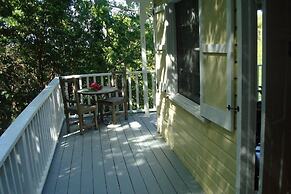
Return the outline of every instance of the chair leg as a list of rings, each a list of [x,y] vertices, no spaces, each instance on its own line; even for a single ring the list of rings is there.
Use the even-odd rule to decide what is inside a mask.
[[[98,106],[100,115],[100,120],[103,121],[103,104],[99,104],[99,108]]]
[[[98,115],[98,111],[97,110],[92,114],[94,114],[93,117],[93,122],[95,123],[96,129],[97,130],[99,128],[98,123],[98,117],[97,119]]]
[[[66,119],[67,133],[70,133],[70,126],[69,119],[69,115],[67,112],[65,115]]]
[[[116,124],[116,113],[115,108],[116,110],[115,105],[112,105],[112,120],[113,124]]]
[[[124,112],[125,120],[128,120],[128,109],[127,102],[124,102]]]
[[[83,115],[81,114],[78,115],[79,119],[79,122],[80,134],[83,135],[83,129],[84,131],[83,126]]]

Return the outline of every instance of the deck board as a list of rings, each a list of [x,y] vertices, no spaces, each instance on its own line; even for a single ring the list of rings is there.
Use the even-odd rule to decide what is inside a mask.
[[[131,178],[132,185],[135,192],[136,193],[146,194],[148,193],[143,177],[142,177],[140,168],[134,157],[130,147],[128,143],[127,144],[127,140],[123,131],[124,127],[121,127],[116,130],[116,135],[118,139],[119,144],[121,148],[122,153],[127,167],[129,175]]]
[[[93,176],[93,181],[94,193],[106,194],[107,193],[106,184],[104,167],[104,163],[102,151],[101,140],[99,133],[99,131],[94,131],[92,137],[92,158],[94,162],[93,163],[93,174],[99,176]]]
[[[59,140],[46,182],[42,193],[58,193],[106,193],[111,194],[120,193],[129,194],[133,193],[152,194],[165,193],[169,194],[174,193],[202,193],[199,186],[174,153],[166,144],[163,140],[160,135],[156,133],[156,114],[152,112],[148,118],[143,114],[136,114],[130,115],[128,121],[121,120],[119,125],[100,126],[100,130],[87,130],[84,135],[74,134],[65,135],[64,128]]]
[[[69,183],[68,188],[68,193],[73,194],[79,194],[81,191],[81,173],[82,161],[83,143],[83,137],[77,137],[76,139],[75,137],[74,147],[71,164],[70,175]]]
[[[199,193],[201,190],[200,186],[195,181],[192,176],[181,163],[181,162],[176,155],[177,154],[173,154],[173,152],[167,144],[163,141],[161,136],[156,133],[155,134],[156,128],[156,114],[152,114],[150,117],[150,123],[147,117],[143,116],[139,116],[138,119],[140,119],[147,128],[152,135],[153,139],[158,140],[154,144],[160,147],[161,150],[168,161],[176,171],[179,176],[184,182],[186,184],[190,191]]]
[[[93,171],[92,165],[93,167],[92,152],[92,133],[85,133],[83,136],[84,141],[83,144],[82,159],[81,178],[81,193],[93,193],[93,175],[92,171]]]

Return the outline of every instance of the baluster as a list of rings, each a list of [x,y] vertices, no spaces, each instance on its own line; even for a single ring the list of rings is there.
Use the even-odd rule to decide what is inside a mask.
[[[36,182],[37,184],[37,168],[35,162],[36,160],[34,156],[35,152],[34,147],[33,147],[31,138],[32,138],[31,128],[30,125],[32,124],[29,124],[25,131],[26,131],[27,135],[26,133],[27,143],[27,150],[26,154],[30,157],[28,158],[32,158],[32,161],[31,159],[29,165],[31,165],[32,173],[32,181],[33,185],[32,185],[34,189]]]
[[[128,85],[129,99],[130,112],[134,111],[133,110],[132,94],[132,92],[131,77],[132,76],[131,72],[129,72],[128,81]]]
[[[7,186],[7,192],[10,194],[16,193],[15,192],[11,192],[11,189],[9,183],[10,182],[7,175],[9,175],[7,173],[6,166],[5,161],[3,167],[4,175],[5,183]]]
[[[83,85],[82,81],[82,77],[80,77],[79,80],[79,89],[82,89],[83,88],[82,83]],[[81,103],[83,103],[83,95],[80,95]]]
[[[20,173],[21,174],[19,169],[19,165],[20,165],[17,160],[18,156],[16,155],[18,155],[16,151],[16,144],[15,147],[14,147],[12,152],[13,152],[14,159],[16,172],[18,180],[19,186],[20,188],[19,189],[20,193],[23,193],[24,189],[23,191],[23,185],[22,185],[23,183],[21,179]]]
[[[10,174],[12,181],[13,184],[12,185],[14,192],[18,194],[19,193],[17,187],[16,181],[15,179],[15,175],[18,176],[19,176],[19,174],[15,174],[14,172],[14,168],[13,168],[11,160],[11,156],[9,154],[8,159],[8,160],[10,168]]]
[[[89,77],[86,77],[86,83],[87,81],[86,85],[88,89],[90,85],[89,82]],[[91,104],[91,99],[92,98],[88,97],[88,104]]]
[[[41,154],[43,161],[42,165],[42,169],[44,169],[46,165],[47,161],[48,153],[51,146],[48,143],[48,132],[50,129],[48,121],[50,120],[51,116],[51,114],[50,113],[46,111],[48,106],[50,105],[49,103],[51,99],[51,95],[48,99],[38,112],[37,115],[37,122],[38,126],[44,126],[40,128],[40,137],[41,135],[40,144],[42,149],[41,150]],[[53,123],[55,122],[51,122],[51,126]]]
[[[136,96],[137,110],[138,112],[140,110],[139,99],[139,87],[138,83],[139,85],[138,80],[138,72],[134,72],[135,74],[135,82],[136,92]]]
[[[94,82],[98,83],[96,81],[96,76],[93,77],[93,82]],[[95,102],[97,103],[97,97],[98,96],[94,95]]]
[[[35,136],[36,138],[35,129],[35,122],[33,122],[35,118],[33,118],[31,122],[31,126],[32,127],[28,128],[28,131],[30,132],[30,136],[29,136],[31,139],[32,151],[31,153],[33,154],[32,158],[34,158],[33,163],[35,167],[36,171],[35,176],[36,174],[35,178],[36,184],[38,179],[39,181],[40,176],[40,172],[39,159],[40,159],[38,154],[37,151],[36,140]]]
[[[156,110],[156,75],[154,71],[152,74],[152,88],[153,102],[153,109]]]
[[[149,107],[148,92],[148,80],[147,76],[148,78],[147,74],[148,74],[147,70],[143,70],[142,72],[143,80],[143,93],[144,107],[145,115],[148,116],[149,116]]]
[[[4,194],[5,193],[4,188],[4,186],[2,182],[3,178],[3,176],[0,176],[0,193],[2,194],[3,193]],[[3,168],[0,168],[0,175],[4,173],[1,173],[1,169]]]
[[[121,87],[123,88],[122,92],[122,96],[125,96],[124,92],[125,84],[126,79],[125,81],[123,75],[123,74],[119,75],[121,76],[121,84],[122,86]],[[124,102],[122,105],[122,110],[124,110],[125,112]],[[118,106],[116,110],[120,111],[120,107]]]
[[[109,76],[108,74],[107,77],[107,86],[110,86],[111,82],[111,80],[110,75],[111,75],[112,77],[112,72]]]
[[[43,158],[42,149],[43,149],[41,144],[42,138],[40,133],[41,129],[45,128],[43,126],[39,124],[38,119],[39,110],[40,112],[42,108],[41,106],[40,108],[37,112],[32,120],[34,133],[35,133],[35,139],[36,151],[38,147],[39,149],[39,153],[38,151],[36,152],[38,155],[39,161],[39,165],[38,163],[39,169],[40,169],[39,174],[41,174],[45,159]]]
[[[104,76],[100,76],[101,78],[101,85],[104,86]]]
[[[51,141],[52,137],[52,134],[50,133],[54,133],[57,122],[54,112],[52,109],[55,110],[54,106],[52,105],[55,103],[51,102],[53,103],[47,103],[44,105],[44,109],[41,113],[41,121],[44,121],[44,123],[46,127],[44,132],[45,136],[44,143],[45,147],[48,148],[46,152],[46,161],[50,153],[50,151],[53,147],[53,145]],[[46,115],[49,115],[49,118],[46,118]],[[51,96],[52,100],[53,102],[53,96]]]
[[[24,176],[25,187],[24,188],[24,193],[32,193],[34,186],[33,188],[34,179],[32,178],[36,177],[32,174],[34,174],[34,169],[31,162],[32,158],[29,155],[30,152],[28,152],[29,148],[28,142],[27,141],[26,132],[24,132],[18,144],[19,148],[19,154],[21,159],[22,157],[22,162],[21,166]]]

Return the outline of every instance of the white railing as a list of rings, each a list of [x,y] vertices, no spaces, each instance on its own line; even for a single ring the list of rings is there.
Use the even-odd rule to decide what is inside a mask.
[[[63,123],[64,117],[60,88],[58,79],[56,77],[25,109],[10,126],[0,138],[0,193],[4,194],[41,193],[53,156],[58,137]]]
[[[64,119],[64,113],[59,82],[58,78],[55,78],[25,109],[10,126],[0,138],[0,194],[4,194],[41,193],[53,156],[60,132]],[[155,89],[156,81],[155,73],[152,71],[147,71],[147,83],[143,83],[143,71],[128,72],[129,112],[137,112],[146,111],[144,105],[148,103],[149,111],[156,111]],[[111,73],[99,73],[96,74],[72,75],[67,77],[74,77],[79,78],[80,88],[89,87],[89,84],[94,81],[108,86],[111,79]],[[149,95],[148,102],[144,97],[145,91]],[[147,84],[148,87],[143,87],[143,84]]]
[[[131,72],[127,72],[128,84],[129,112],[139,112],[156,111],[156,100],[155,96],[156,90],[155,91],[156,81],[156,76],[154,71],[147,71],[147,83],[144,82],[143,77],[143,71],[135,71]],[[67,78],[74,77],[79,79],[79,88],[81,89],[87,87],[89,87],[90,83],[95,82],[99,83],[102,85],[110,85],[110,82],[112,74],[110,73],[97,73],[95,74],[88,74],[76,75],[64,76]],[[146,93],[147,93],[148,98],[144,98]],[[146,107],[148,107],[149,110],[146,110]],[[146,85],[149,87],[142,87]],[[90,99],[88,99],[89,103],[90,105]],[[149,104],[149,106],[144,105]]]

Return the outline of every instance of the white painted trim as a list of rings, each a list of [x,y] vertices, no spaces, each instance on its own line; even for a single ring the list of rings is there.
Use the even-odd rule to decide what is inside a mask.
[[[226,44],[202,44],[202,52],[205,53],[221,53],[226,54],[227,52]]]
[[[149,116],[149,108],[148,91],[148,87],[147,68],[147,64],[146,45],[145,26],[146,18],[147,20],[146,8],[150,2],[142,1],[140,3],[140,31],[141,49],[142,67],[143,86],[144,100],[145,115],[148,116]]]
[[[235,12],[234,5],[234,1],[232,0],[227,0],[227,8],[226,6],[227,14],[227,44],[226,42],[227,50],[227,105],[230,105],[231,107],[235,107],[234,96],[234,82],[235,84],[234,77],[234,73],[235,75],[234,68],[235,63],[234,58],[234,22],[235,24],[234,15],[234,10]],[[228,119],[230,122],[229,128],[226,128],[231,131],[234,130],[235,112],[233,111],[227,111],[226,110]]]
[[[168,97],[171,101],[179,106],[194,116],[198,119],[203,122],[209,122],[209,121],[200,115],[200,105],[187,98],[182,95],[178,93],[176,94],[172,94],[168,96]]]
[[[232,127],[231,122],[232,124],[232,118],[228,116],[227,117],[227,112],[218,108],[209,105],[205,103],[201,102],[201,107],[204,107],[202,108],[201,109],[201,115],[210,120],[211,117],[211,121],[217,124],[225,129],[229,131],[232,131]]]
[[[254,193],[254,174],[255,166],[254,162],[255,154],[255,149],[256,121],[255,123],[256,117],[257,77],[256,68],[257,58],[256,43],[257,45],[256,31],[256,27],[253,22],[256,17],[252,10],[256,9],[255,6],[255,1],[251,0],[239,1],[241,0],[236,0],[237,10],[236,16],[237,22],[237,59],[238,63],[237,98],[237,103],[240,107],[240,110],[237,114],[237,134],[236,169],[236,194]]]
[[[261,146],[260,153],[260,158],[259,185],[259,189],[258,194],[262,194],[263,192],[263,184],[264,178],[263,180],[264,171],[265,145],[265,141],[266,121],[267,121],[266,114],[266,105],[267,77],[267,69],[266,65],[268,61],[267,50],[267,43],[270,38],[268,35],[268,30],[271,30],[267,28],[267,2],[263,1],[262,9],[263,13],[263,17],[262,21],[263,27],[263,36],[262,34],[263,40],[263,54],[262,52],[263,61],[262,61],[264,65],[262,67],[262,107],[261,112],[262,110],[261,119],[261,127],[260,142]],[[268,77],[269,79],[272,77]]]

